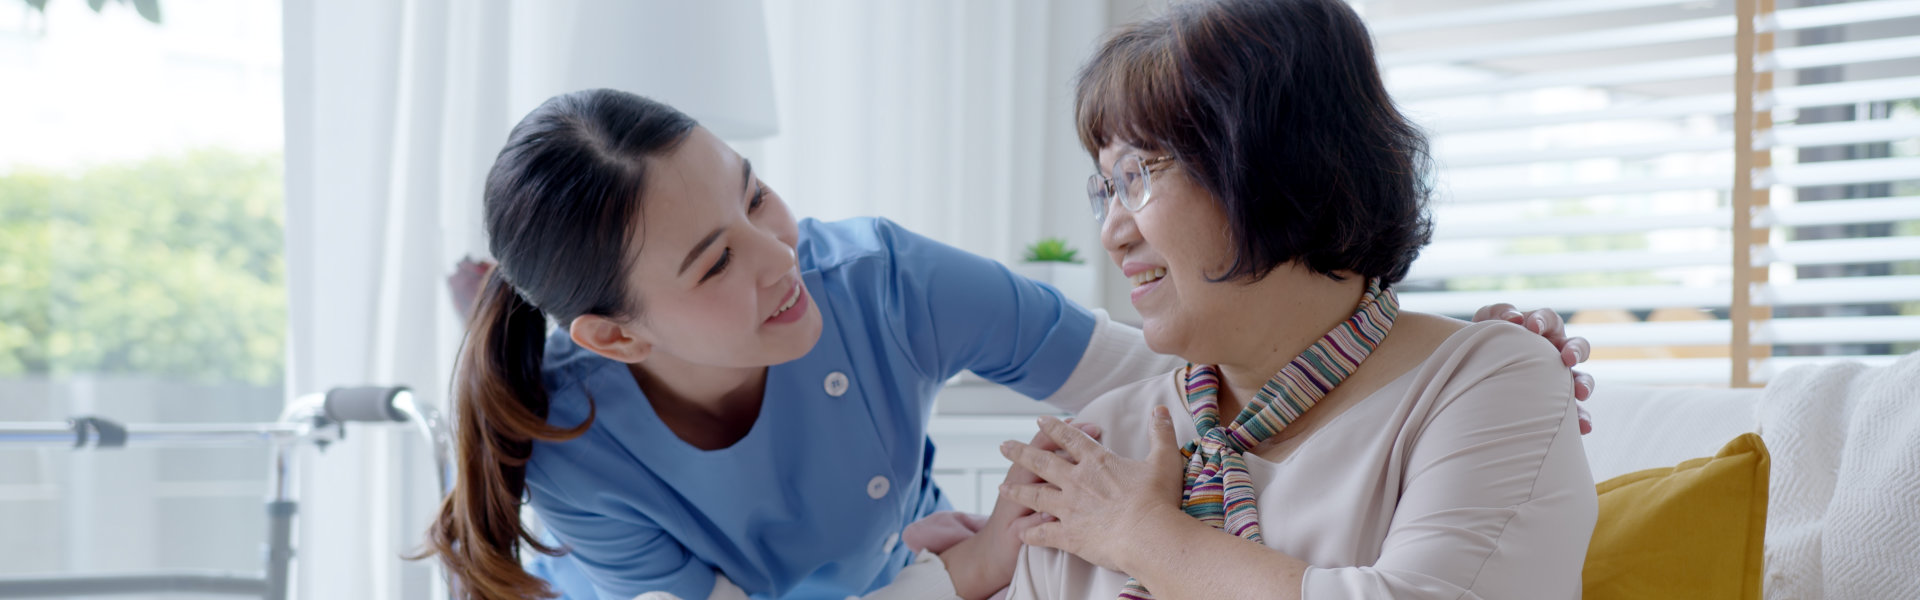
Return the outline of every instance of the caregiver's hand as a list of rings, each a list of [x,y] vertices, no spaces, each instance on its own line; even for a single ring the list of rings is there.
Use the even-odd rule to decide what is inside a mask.
[[[1520,325],[1544,337],[1559,350],[1563,364],[1570,368],[1587,360],[1591,351],[1590,344],[1584,337],[1567,337],[1563,319],[1551,309],[1540,309],[1523,313],[1510,304],[1499,303],[1483,307],[1475,313],[1473,321],[1503,320]],[[1594,378],[1589,374],[1573,370],[1572,375],[1573,394],[1576,400],[1585,401],[1591,396],[1595,383]],[[1592,426],[1590,416],[1584,408],[1576,406],[1578,411],[1580,430],[1583,435],[1591,432]]]
[[[1122,572],[1130,571],[1129,550],[1154,548],[1150,542],[1163,528],[1193,521],[1180,507],[1185,464],[1166,408],[1154,408],[1151,451],[1144,461],[1120,457],[1083,433],[1051,417],[1041,418],[1041,431],[1065,449],[1066,457],[1028,445],[1010,441],[1002,445],[1002,452],[1017,465],[1034,471],[1045,483],[1008,484],[1001,487],[1001,498],[1052,516],[1054,520],[1032,526],[1021,537],[1027,544],[1064,550],[1097,565]]]
[[[1051,520],[1049,515],[1041,514],[1014,502],[998,501],[984,526],[975,534],[939,553],[959,596],[971,600],[987,598],[1008,585],[1012,578],[1022,543],[1021,534],[1029,528]],[[1003,485],[1040,483],[1041,478],[1028,469],[1015,464],[1003,481]],[[1046,431],[1042,429],[1027,446],[1037,451],[1062,453],[1061,448]],[[1062,426],[1080,433],[1083,439],[1099,439],[1101,429],[1092,423],[1075,423]]]
[[[447,282],[449,292],[456,311],[463,321],[469,318],[476,298],[483,287],[488,276],[495,263],[466,257],[457,264],[453,273],[448,275]]]

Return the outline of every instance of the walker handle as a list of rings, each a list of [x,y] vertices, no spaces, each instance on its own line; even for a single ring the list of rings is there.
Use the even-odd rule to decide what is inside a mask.
[[[324,409],[327,417],[337,422],[405,422],[409,419],[395,404],[395,399],[410,393],[407,387],[336,387],[325,394]]]

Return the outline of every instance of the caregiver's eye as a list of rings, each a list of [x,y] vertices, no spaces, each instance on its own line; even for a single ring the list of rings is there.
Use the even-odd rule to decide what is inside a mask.
[[[700,284],[722,273],[730,263],[731,251],[730,247],[724,249],[720,258],[708,272],[700,279]]]
[[[762,185],[757,188],[755,193],[751,198],[748,207],[748,213],[754,212],[763,205],[767,192],[766,186]]]

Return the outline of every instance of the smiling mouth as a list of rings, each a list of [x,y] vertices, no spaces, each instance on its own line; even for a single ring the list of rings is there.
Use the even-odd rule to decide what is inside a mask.
[[[799,282],[795,281],[786,299],[780,307],[768,318],[771,319],[777,318],[796,305],[800,297],[800,289]]]
[[[1134,287],[1139,287],[1156,282],[1164,278],[1166,274],[1166,268],[1155,268],[1142,271],[1131,276],[1130,279]]]

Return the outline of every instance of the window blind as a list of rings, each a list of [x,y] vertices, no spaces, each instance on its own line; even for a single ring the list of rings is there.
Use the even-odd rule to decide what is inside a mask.
[[[1407,308],[1465,317],[1489,302],[1555,308],[1596,345],[1591,370],[1604,380],[1656,384],[1758,385],[1784,368],[1843,357],[1879,364],[1920,348],[1920,49],[1920,0],[1825,2],[1613,0],[1373,0],[1358,4],[1370,23],[1390,90],[1403,109],[1431,133],[1435,160],[1435,239],[1401,287]]]

